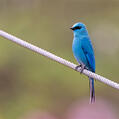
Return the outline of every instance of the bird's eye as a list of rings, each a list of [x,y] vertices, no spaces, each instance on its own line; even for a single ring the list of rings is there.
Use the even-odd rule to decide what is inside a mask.
[[[83,28],[81,26],[77,26],[72,29],[74,30]]]

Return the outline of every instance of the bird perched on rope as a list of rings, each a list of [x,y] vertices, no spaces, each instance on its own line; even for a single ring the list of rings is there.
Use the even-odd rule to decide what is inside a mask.
[[[74,24],[71,28],[73,31],[74,37],[72,45],[72,48],[74,56],[75,57],[77,61],[80,65],[76,67],[76,71],[79,66],[81,67],[81,72],[82,72],[84,68],[85,68],[93,72],[95,72],[95,58],[93,49],[92,44],[90,38],[88,34],[88,32],[86,26],[82,23],[81,22]],[[94,83],[94,79],[89,77],[90,93],[90,101],[91,103],[95,102],[95,96]]]

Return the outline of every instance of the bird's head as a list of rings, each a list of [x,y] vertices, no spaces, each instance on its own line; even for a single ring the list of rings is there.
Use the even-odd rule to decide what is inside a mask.
[[[78,34],[77,33],[81,35],[86,34],[87,34],[87,30],[85,24],[84,24],[80,22],[79,22],[75,24],[69,29],[73,30],[74,34]]]

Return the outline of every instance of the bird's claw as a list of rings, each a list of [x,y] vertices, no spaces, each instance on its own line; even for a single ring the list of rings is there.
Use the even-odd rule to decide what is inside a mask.
[[[75,67],[75,71],[77,71],[79,67],[80,69],[81,65],[82,64],[78,65]]]
[[[79,64],[81,65],[77,65],[75,68],[76,71],[78,71],[78,68],[81,68],[80,73],[82,73],[85,68],[85,65]]]

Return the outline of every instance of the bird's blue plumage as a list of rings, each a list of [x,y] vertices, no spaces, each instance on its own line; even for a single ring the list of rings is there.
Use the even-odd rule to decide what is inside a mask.
[[[74,24],[71,29],[73,30],[74,36],[72,47],[73,52],[74,56],[78,62],[78,63],[83,65],[89,70],[93,72],[95,72],[95,58],[93,49],[92,44],[90,38],[88,34],[88,32],[85,25],[83,23],[79,22],[79,23]],[[94,102],[95,100],[94,83],[94,79],[90,78],[89,77],[90,85],[90,98],[91,102]]]

